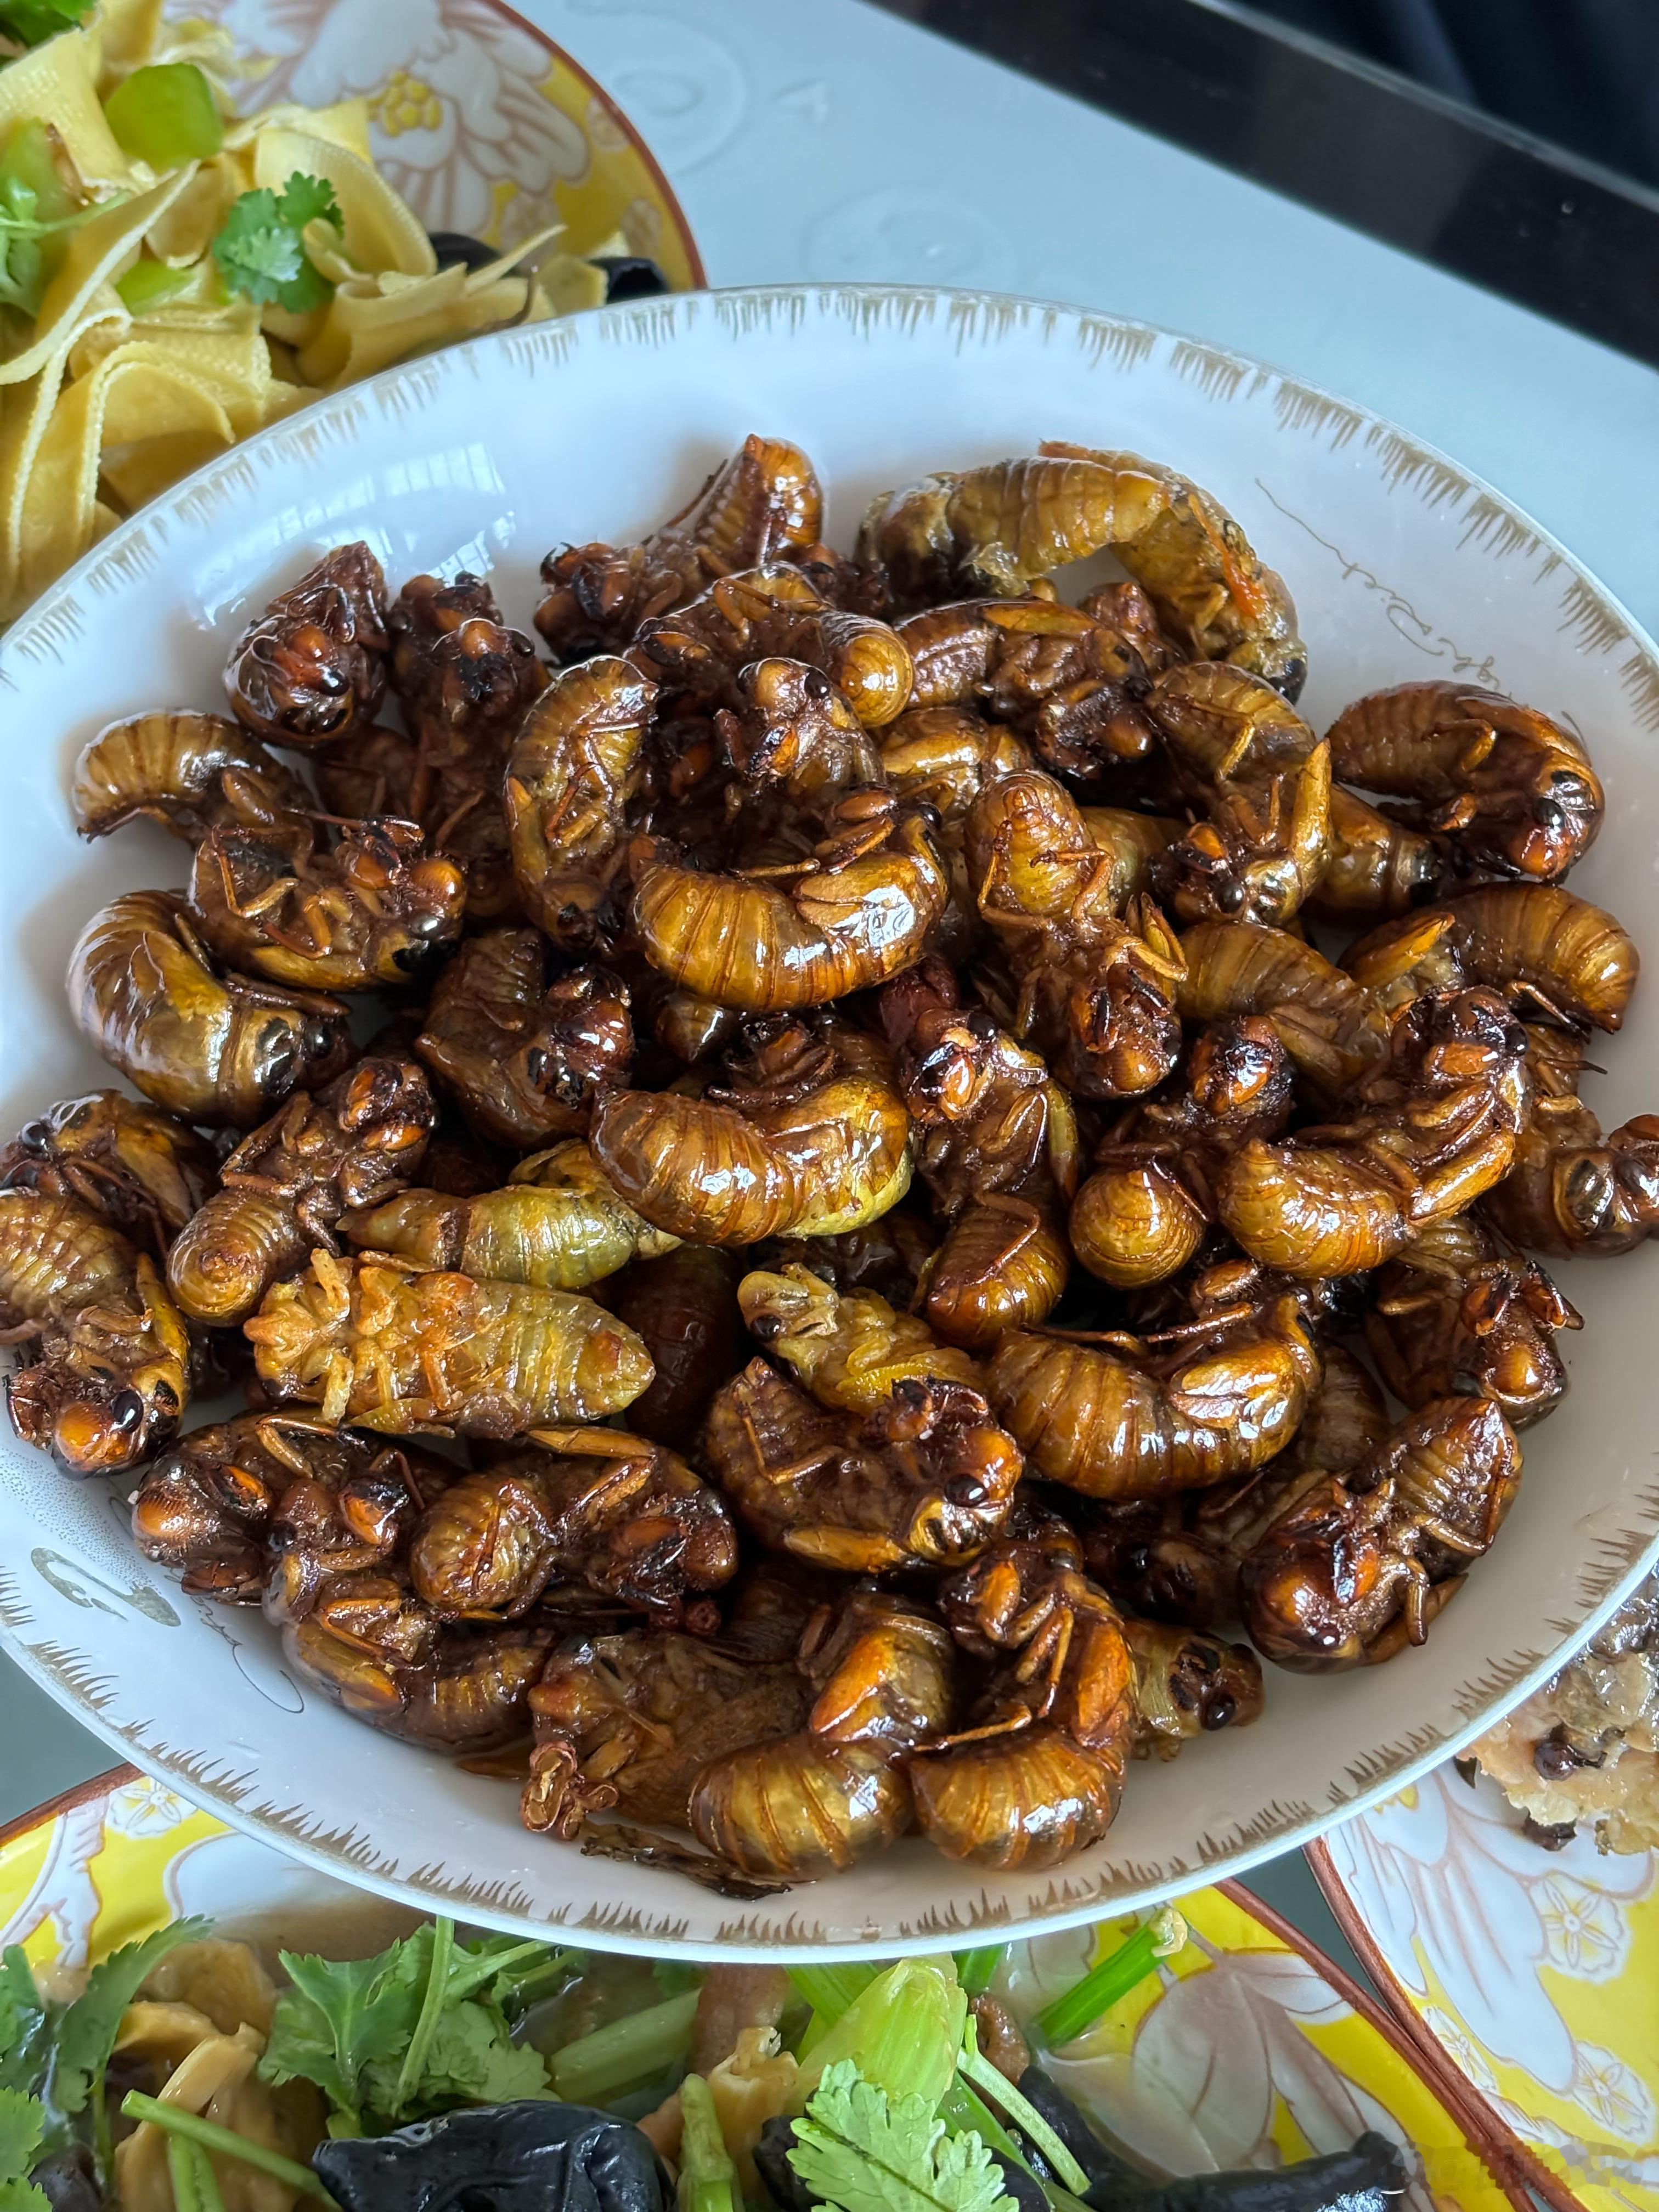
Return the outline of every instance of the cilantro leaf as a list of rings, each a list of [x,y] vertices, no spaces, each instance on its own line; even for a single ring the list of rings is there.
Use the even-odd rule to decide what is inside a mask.
[[[91,9],[94,0],[0,0],[0,33],[23,46],[32,46],[82,21]]]
[[[339,1963],[282,1954],[293,1987],[281,1996],[259,2073],[272,2083],[303,2077],[322,2088],[334,2109],[331,2133],[371,2132],[460,2103],[493,2104],[547,2094],[546,2065],[537,2051],[514,2045],[504,2006],[517,2006],[520,1991],[565,1956],[543,1945],[497,1936],[469,1944],[455,1942],[451,1923],[425,1923],[373,1960]]]
[[[358,2126],[366,2100],[364,2071],[372,2063],[393,2061],[404,2050],[416,2026],[430,1958],[433,1932],[428,1923],[370,1960],[337,1962],[285,1953],[279,1956],[293,1985],[278,1998],[269,2041],[258,2069],[262,2078],[275,2084],[300,2077],[317,2084],[350,2129]]]
[[[0,1954],[0,2092],[37,2093],[46,2075],[49,2051],[46,2015],[25,1952],[15,1944]],[[0,2155],[0,2173],[8,2170]]]
[[[66,2008],[58,2023],[52,2077],[52,2097],[60,2112],[72,2116],[85,2110],[100,2085],[124,2014],[140,1987],[161,1959],[175,1948],[208,1936],[212,1923],[204,1918],[176,1921],[141,1940],[121,1946],[93,1968],[82,1993]]]
[[[375,2062],[364,2069],[368,2106],[392,2121],[454,2103],[494,2105],[549,2094],[545,2063],[533,2047],[513,2045],[503,2021],[485,2004],[465,2001],[447,2004],[440,2014],[418,2076],[399,2107],[397,2100],[400,2066],[390,2061]]]
[[[296,171],[291,173],[280,197],[266,186],[241,194],[232,205],[211,248],[227,289],[260,304],[275,304],[297,313],[325,303],[333,289],[305,255],[302,234],[307,223],[319,219],[340,223],[338,203],[331,182]]]
[[[862,2078],[851,2060],[827,2066],[802,2118],[797,2121],[788,2161],[814,2197],[842,2212],[1014,2212],[1000,2171],[981,2140],[971,2131],[950,2136],[927,2099],[913,2094],[894,2101],[880,2087]]]
[[[13,2088],[0,2089],[0,2180],[8,2181],[27,2175],[39,2156],[47,2116],[38,2099]]]
[[[297,234],[311,221],[324,220],[341,228],[341,214],[332,182],[297,171],[291,173],[277,205],[280,219]]]

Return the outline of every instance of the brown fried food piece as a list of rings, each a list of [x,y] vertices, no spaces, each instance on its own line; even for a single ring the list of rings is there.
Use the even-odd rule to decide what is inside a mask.
[[[687,506],[636,545],[619,548],[599,543],[555,548],[541,564],[545,592],[536,611],[535,624],[556,660],[568,664],[629,645],[643,623],[678,606],[717,577],[816,545],[822,522],[822,493],[811,461],[787,441],[750,434],[738,453],[713,474]]]
[[[483,1139],[524,1152],[544,1146],[562,1136],[586,1133],[595,1106],[611,1086],[625,1084],[634,1051],[629,988],[609,969],[591,966],[550,976],[548,948],[536,930],[498,929],[467,940],[438,979],[415,1050]]]
[[[385,579],[380,563],[366,543],[337,546],[288,590],[276,595],[242,635],[229,659],[225,675],[226,690],[238,719],[258,736],[278,744],[309,749],[371,724],[386,691],[388,635]]]
[[[15,1139],[0,1149],[0,1188],[75,1199],[163,1261],[169,1243],[208,1197],[217,1182],[218,1168],[213,1150],[201,1137],[170,1114],[109,1089],[65,1099],[23,1125]]]
[[[168,1284],[184,1312],[201,1325],[234,1327],[253,1313],[272,1284],[301,1268],[313,1249],[337,1249],[333,1231],[347,1209],[379,1202],[405,1186],[418,1171],[438,1112],[424,1071],[405,1059],[366,1058],[315,1095],[298,1094],[239,1144],[220,1169],[220,1188],[198,1211],[175,1240],[168,1257]]]

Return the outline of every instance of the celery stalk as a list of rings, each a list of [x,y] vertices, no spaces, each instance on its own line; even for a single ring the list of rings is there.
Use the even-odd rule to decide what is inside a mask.
[[[194,2162],[200,2212],[225,2212],[223,2198],[210,2155],[198,2143],[187,2145]],[[170,2136],[168,2142],[170,2154],[173,2144],[184,2139]]]
[[[791,1966],[786,1970],[794,1990],[829,2023],[840,2017],[876,1978],[877,1968],[854,1962],[847,1965],[820,1966]]]
[[[136,70],[114,88],[104,104],[106,120],[122,150],[161,171],[213,156],[223,143],[223,124],[207,76],[195,64],[179,63],[150,64]]]
[[[656,2075],[687,2053],[699,1994],[693,1990],[627,2016],[568,2045],[549,2061],[550,2077],[557,2096],[572,2102],[595,2106]]]
[[[166,2154],[174,2205],[174,2212],[201,2212],[195,2151],[197,2147],[174,2133],[166,2138]]]
[[[313,2197],[331,2206],[336,2203],[320,2179],[312,2169],[258,2142],[178,2106],[135,2091],[125,2095],[120,2107],[125,2117],[136,2121],[151,2121],[171,2138],[175,2136],[200,2146],[204,2150],[233,2159],[264,2172],[292,2191]]]
[[[957,2062],[960,2072],[996,2105],[1012,2124],[1020,2129],[1035,2150],[1041,2154],[1065,2189],[1080,2197],[1087,2193],[1091,2180],[1059,2136],[1018,2088],[977,2048],[975,2023],[970,2015],[965,2025],[963,2044]]]
[[[726,2149],[712,2094],[704,2077],[689,2073],[680,2086],[683,2130],[677,2212],[740,2212],[741,2203],[735,2166]]]
[[[1158,1960],[1180,1950],[1187,1938],[1186,1923],[1173,1908],[1165,1907],[1152,1915],[1131,1936],[1091,1969],[1079,1983],[1041,2012],[1031,2024],[1039,2040],[1054,2049],[1078,2038],[1157,1966]]]
[[[837,2061],[852,2059],[861,2075],[896,2099],[919,2094],[934,2108],[954,2076],[968,2004],[951,1967],[924,1958],[900,1960],[869,1984],[811,2049],[809,2060],[798,2077],[797,2092],[801,2106],[811,2095],[825,2067]]]
[[[1007,1948],[1004,1944],[993,1944],[957,1954],[955,1959],[958,1979],[964,1991],[970,1998],[984,1994],[1000,1967]]]
[[[189,269],[173,269],[157,260],[142,258],[116,281],[115,289],[132,315],[141,317],[187,289],[194,280],[194,271]]]

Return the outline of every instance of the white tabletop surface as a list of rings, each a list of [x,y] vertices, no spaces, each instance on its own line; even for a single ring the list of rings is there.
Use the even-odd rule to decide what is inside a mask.
[[[1249,353],[1378,410],[1494,482],[1595,571],[1648,628],[1659,628],[1659,374],[854,0],[515,0],[611,91],[649,141],[683,203],[715,286],[805,279],[924,282],[1009,290],[1137,317]],[[113,1756],[0,1660],[0,1823],[112,1763]],[[1259,1871],[1252,1884],[1330,1949],[1352,1960],[1298,1856]]]

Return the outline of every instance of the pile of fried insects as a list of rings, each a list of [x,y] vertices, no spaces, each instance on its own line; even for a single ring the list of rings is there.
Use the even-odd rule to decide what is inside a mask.
[[[536,617],[550,669],[475,575],[415,577],[392,602],[368,546],[337,548],[252,623],[225,673],[234,716],[159,708],[112,724],[80,756],[72,806],[88,838],[150,816],[193,849],[188,889],[117,896],[82,932],[68,986],[81,1030],[135,1086],[59,1103],[0,1155],[0,1316],[21,1345],[11,1419],[77,1475],[143,1469],[132,1510],[139,1547],[225,1604],[264,1606],[295,1674],[374,1726],[520,1780],[527,1825],[751,1894],[846,1868],[918,1830],[948,1856],[999,1870],[1050,1867],[1099,1839],[1117,1813],[1127,1761],[1257,1717],[1262,1669],[1372,1666],[1419,1644],[1498,1534],[1522,1473],[1517,1430],[1550,1413],[1565,1386],[1553,1334],[1578,1316],[1524,1251],[1621,1252],[1659,1221],[1659,1118],[1603,1133],[1577,1091],[1589,1032],[1621,1024],[1638,959],[1619,921],[1561,884],[1600,825],[1603,792],[1579,739],[1534,708],[1447,680],[1364,696],[1319,738],[1293,708],[1307,664],[1286,592],[1208,494],[1164,466],[1070,447],[930,478],[876,500],[849,560],[820,543],[821,487],[799,448],[754,435],[684,511],[637,544],[556,550]],[[1048,572],[1106,548],[1131,577],[1065,604]],[[240,1376],[253,1410],[175,1437],[189,1399]],[[356,1042],[348,996],[380,992],[384,1027]],[[1334,964],[1307,922],[1358,934]]]
[[[422,1923],[378,1956],[338,1959],[283,1951],[271,1962],[200,1920],[179,1921],[107,1955],[70,1996],[61,1968],[46,1994],[18,1946],[0,1955],[0,2199],[10,2212],[1388,2212],[1420,2172],[1417,2160],[1374,2130],[1342,2149],[1278,2166],[1165,2179],[1057,2084],[1051,2060],[1087,2062],[1133,2017],[1132,1994],[1185,1939],[1179,1917],[1166,1908],[1045,2002],[1044,1977],[1015,1968],[1000,1947],[891,1966],[690,1967],[586,1954],[509,1936],[469,1937],[445,1918]]]

